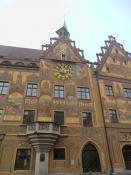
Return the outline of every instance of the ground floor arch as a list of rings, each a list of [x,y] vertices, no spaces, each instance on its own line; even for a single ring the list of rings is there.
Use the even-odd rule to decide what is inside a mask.
[[[82,164],[83,172],[91,172],[89,171],[94,172],[101,172],[101,168],[99,156],[98,152],[95,146],[91,143],[87,143],[84,147],[82,151]]]
[[[129,170],[131,170],[131,146],[129,145],[125,145],[122,150],[124,160],[126,169]]]

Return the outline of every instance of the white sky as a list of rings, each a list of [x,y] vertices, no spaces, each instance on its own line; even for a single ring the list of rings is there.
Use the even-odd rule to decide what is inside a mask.
[[[0,45],[7,45],[23,47],[41,49],[41,44],[45,44],[49,42],[50,37],[56,36],[55,31],[61,27],[62,27],[64,19],[64,15],[66,16],[66,20],[67,26],[71,36],[71,39],[76,41],[77,47],[84,50],[86,58],[92,61],[96,61],[96,53],[100,52],[100,48],[109,35],[113,35],[117,38],[118,42],[122,43],[127,51],[131,52],[131,41],[130,37],[131,25],[131,0],[0,0]]]

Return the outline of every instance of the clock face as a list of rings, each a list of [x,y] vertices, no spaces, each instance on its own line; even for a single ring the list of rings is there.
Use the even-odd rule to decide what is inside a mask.
[[[57,64],[57,65],[54,71],[54,75],[59,79],[63,80],[67,80],[71,78],[73,73],[72,66],[68,64],[60,63],[62,64]]]

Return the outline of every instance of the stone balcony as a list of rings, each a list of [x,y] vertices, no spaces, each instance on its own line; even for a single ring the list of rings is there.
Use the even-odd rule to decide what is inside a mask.
[[[27,125],[27,131],[26,133],[32,145],[36,151],[41,151],[48,152],[55,143],[57,139],[60,135],[60,126],[56,124],[52,123],[40,122],[36,122],[38,123],[35,123]]]

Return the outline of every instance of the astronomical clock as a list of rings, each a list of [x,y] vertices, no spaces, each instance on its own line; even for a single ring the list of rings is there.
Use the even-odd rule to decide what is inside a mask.
[[[73,74],[73,70],[71,65],[62,63],[61,63],[57,64],[57,65],[54,70],[54,74],[58,79],[63,80],[67,80],[71,78],[72,78]]]

